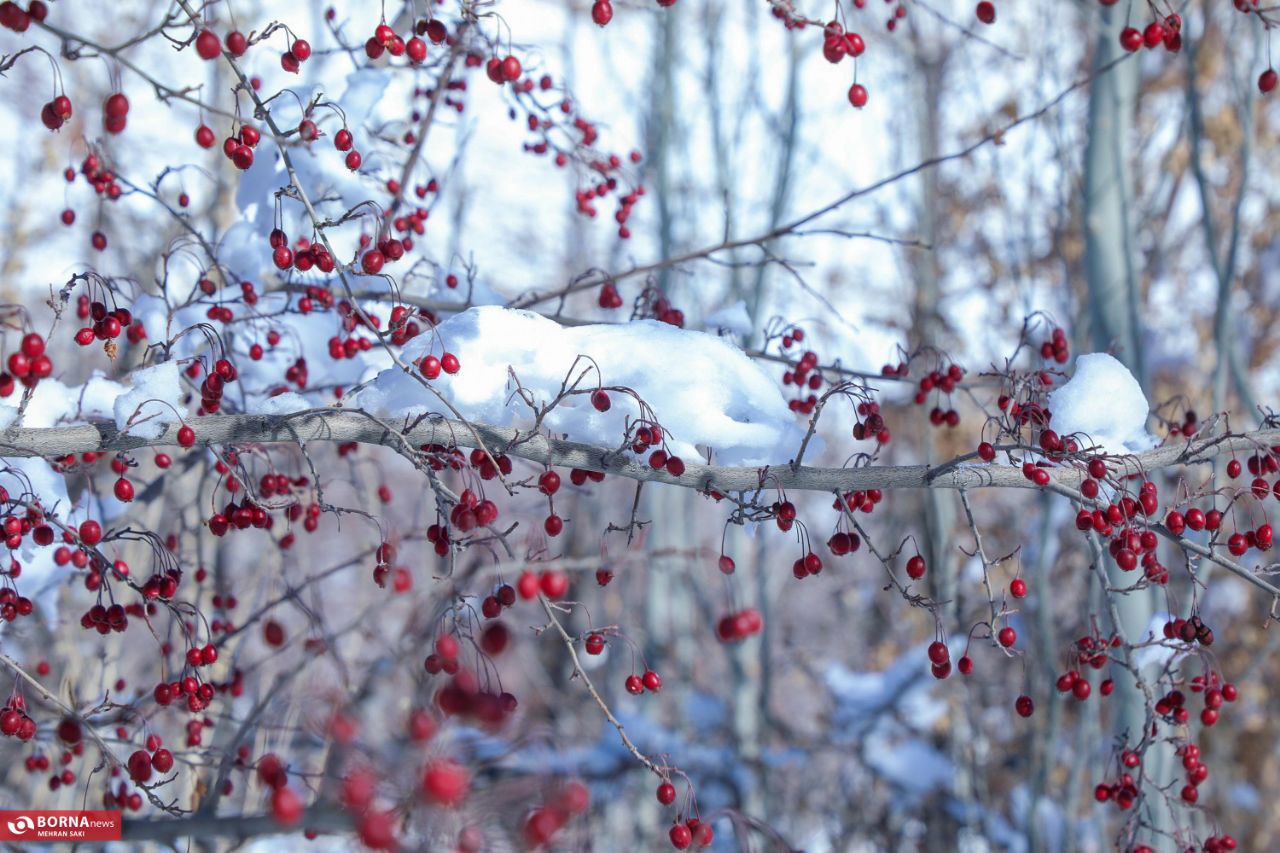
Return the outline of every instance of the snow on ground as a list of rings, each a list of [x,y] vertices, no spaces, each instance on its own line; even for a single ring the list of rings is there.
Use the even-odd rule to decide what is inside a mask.
[[[441,374],[433,386],[468,419],[499,426],[532,424],[533,412],[516,394],[521,387],[539,408],[557,398],[567,378],[588,374],[578,387],[589,392],[599,387],[627,388],[645,402],[668,433],[671,452],[690,460],[700,455],[695,448],[711,448],[719,463],[751,465],[785,462],[794,454],[802,433],[788,409],[775,379],[724,339],[650,320],[619,324],[564,327],[536,313],[489,306],[472,308],[447,320],[432,333],[422,334],[404,347],[405,361],[449,352],[457,356],[462,367],[456,375]],[[613,389],[608,412],[596,411],[588,393],[572,395],[555,406],[543,422],[547,428],[570,439],[612,447],[622,443],[625,419],[642,415],[634,395]],[[388,416],[411,416],[431,412],[445,415],[449,410],[415,379],[397,368],[385,369],[358,397],[357,404]]]
[[[1076,359],[1075,372],[1069,382],[1050,393],[1051,425],[1061,435],[1079,434],[1084,437],[1081,447],[1096,446],[1110,454],[1140,453],[1153,447],[1157,441],[1146,429],[1149,405],[1140,385],[1126,367],[1111,355],[1103,353],[1082,354]]]

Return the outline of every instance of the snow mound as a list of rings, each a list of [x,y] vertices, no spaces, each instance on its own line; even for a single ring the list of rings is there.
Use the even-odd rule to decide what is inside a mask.
[[[470,308],[406,344],[402,357],[411,363],[430,353],[452,352],[461,362],[457,375],[442,374],[432,385],[468,419],[497,426],[529,426],[533,420],[529,406],[517,395],[517,384],[540,406],[555,399],[572,368],[575,379],[584,369],[590,372],[578,388],[590,390],[600,385],[631,388],[649,405],[668,434],[670,451],[690,461],[700,456],[699,449],[711,449],[720,464],[760,465],[785,463],[792,458],[802,436],[776,383],[736,347],[714,336],[650,320],[621,324],[564,327],[535,313],[492,306]],[[631,395],[612,390],[610,411],[597,412],[586,393],[570,396],[555,407],[542,423],[553,432],[574,440],[605,446],[618,446],[623,438],[624,419],[640,417],[640,407]],[[449,411],[413,377],[394,368],[382,371],[359,395],[356,404],[392,418]]]
[[[132,387],[114,400],[113,413],[117,429],[148,439],[154,439],[163,434],[166,426],[181,421],[187,414],[181,403],[183,392],[177,361],[169,361],[154,366],[137,370],[131,374]]]
[[[1067,383],[1050,393],[1051,425],[1060,435],[1082,434],[1081,447],[1096,446],[1107,453],[1122,454],[1141,452],[1152,448],[1157,440],[1146,431],[1149,404],[1138,382],[1124,365],[1108,353],[1092,353],[1079,356],[1076,360],[1075,373]]]

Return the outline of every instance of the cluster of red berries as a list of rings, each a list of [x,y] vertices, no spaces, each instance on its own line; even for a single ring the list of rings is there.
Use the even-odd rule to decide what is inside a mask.
[[[43,0],[31,0],[26,10],[22,9],[14,0],[5,0],[0,6],[0,25],[6,28],[19,33],[25,32],[33,20],[39,22],[45,20],[49,9]]]
[[[274,227],[269,236],[269,243],[272,249],[272,260],[277,269],[286,270],[292,267],[303,273],[315,267],[325,273],[332,273],[336,267],[335,261],[323,244],[299,240],[299,248],[296,252],[288,246],[288,237],[282,229]]]
[[[306,39],[296,38],[287,50],[281,54],[280,63],[283,70],[290,73],[299,73],[301,63],[310,58],[312,51],[310,43]],[[425,56],[425,45],[422,54]]]
[[[623,301],[615,283],[610,281],[603,284],[597,299],[597,303],[601,309],[612,310],[622,307]]]
[[[477,471],[482,480],[491,480],[497,478],[500,473],[503,477],[511,475],[513,469],[510,457],[503,452],[493,456],[478,447],[471,451],[469,459],[471,464]],[[437,445],[423,447],[424,452],[444,453],[444,448]],[[443,467],[442,461],[437,459],[433,461]],[[453,468],[459,469],[463,466],[460,463]],[[436,448],[431,451],[427,448]]]
[[[460,665],[458,658],[460,648],[457,638],[451,634],[442,634],[436,640],[434,645],[435,651],[427,656],[424,663],[424,667],[427,673],[433,675],[442,672],[451,675],[455,674],[459,671]]]
[[[37,544],[50,544],[53,539],[53,529],[45,524],[42,509],[33,505],[28,507],[25,516],[13,514],[6,515],[0,525],[0,529],[3,533],[5,546],[14,551],[20,547],[24,537],[34,532],[33,537]],[[7,571],[0,571],[0,573],[16,579],[21,573],[21,569],[16,560]],[[7,491],[0,486],[0,502],[8,504],[9,498]]]
[[[1092,686],[1086,674],[1073,669],[1061,674],[1056,681],[1056,689],[1062,694],[1071,694],[1077,701],[1086,701],[1092,693]]]
[[[261,133],[251,125],[246,124],[241,127],[238,133],[227,136],[224,140],[222,148],[224,154],[240,171],[248,170],[253,164],[255,156],[254,152],[261,139]],[[198,134],[197,141],[201,141]]]
[[[402,305],[397,305],[392,308],[388,330],[390,342],[394,345],[401,346],[421,333],[422,329],[418,321],[419,317],[434,325],[434,318],[421,311],[415,312],[414,310]]]
[[[1131,773],[1127,772],[1121,772],[1113,784],[1098,783],[1094,791],[1094,797],[1097,802],[1101,803],[1110,801],[1114,803],[1118,810],[1125,811],[1132,807],[1140,794]],[[1125,756],[1132,755],[1136,757],[1136,753],[1126,751]]]
[[[1197,744],[1188,744],[1177,751],[1181,756],[1187,780],[1180,793],[1181,798],[1185,803],[1193,804],[1197,802],[1199,797],[1199,785],[1206,781],[1208,776],[1208,767],[1198,759],[1200,754]]]
[[[66,718],[58,725],[58,734],[61,739],[64,726],[74,726],[77,740],[71,748],[62,752],[59,758],[59,764],[64,768],[60,773],[56,767],[48,782],[49,790],[57,791],[60,787],[74,785],[77,776],[68,766],[76,757],[84,755],[84,746],[79,741],[79,723],[72,718]],[[51,760],[42,753],[27,756],[24,760],[24,767],[28,772],[33,774],[50,770]]]
[[[581,781],[573,780],[560,787],[553,798],[535,807],[524,820],[522,834],[530,849],[536,849],[549,844],[574,815],[580,814],[586,811],[590,802],[589,790]]]
[[[393,263],[401,259],[405,256],[407,248],[411,248],[412,244],[410,237],[403,240],[385,235],[374,245],[372,238],[366,234],[361,236],[361,244],[366,250],[361,257],[361,269],[365,275],[378,275],[387,263]]]
[[[822,371],[818,366],[818,356],[813,350],[807,350],[795,364],[789,365],[790,369],[783,373],[782,382],[785,387],[794,385],[798,395],[803,395],[806,389],[810,392],[805,396],[801,396],[788,400],[788,407],[791,411],[804,415],[811,414],[816,406],[818,398],[813,392],[821,388],[823,381]],[[792,334],[798,333],[803,334],[802,330],[796,329]]]
[[[384,23],[377,26],[373,35],[365,42],[364,50],[369,59],[379,59],[385,52],[396,58],[407,55],[412,64],[418,64],[425,60],[427,53],[427,44],[419,36],[425,35],[433,42],[437,44],[445,41],[447,32],[444,24],[436,19],[428,21],[420,19],[415,28],[416,35],[410,37],[407,42],[388,25]]]
[[[96,195],[109,201],[116,201],[124,191],[118,182],[116,173],[106,165],[102,157],[97,152],[90,152],[82,161],[79,172],[92,187]],[[70,226],[75,220],[75,212],[68,208],[62,212],[61,219],[64,225]],[[69,165],[64,172],[64,177],[69,184],[74,182],[77,172]],[[105,248],[105,243],[101,246],[94,245],[100,250]]]
[[[438,708],[447,716],[470,719],[492,729],[501,726],[517,710],[518,702],[515,696],[508,692],[497,692],[482,688],[475,673],[468,668],[462,667],[435,694],[434,700]]]
[[[796,520],[797,516],[797,510],[793,503],[788,500],[775,501],[769,508],[769,511],[780,531],[785,532],[789,532]]]
[[[511,54],[503,58],[491,57],[485,62],[485,74],[493,82],[497,84],[511,83],[519,80],[523,70],[520,60]]]
[[[464,489],[457,502],[450,511],[450,522],[452,526],[461,532],[466,533],[479,527],[485,527],[495,522],[499,515],[498,506],[491,500],[481,497],[469,489]]]
[[[78,297],[77,306],[77,317],[82,320],[91,320],[91,325],[80,328],[73,338],[79,346],[89,346],[95,341],[113,341],[127,330],[127,339],[135,343],[145,338],[145,331],[140,321],[135,321],[129,309],[120,306],[110,311],[102,301],[90,301],[88,296],[83,294]]]
[[[63,93],[42,106],[40,115],[42,123],[51,131],[59,130],[63,123],[71,118],[73,110],[71,100]]]
[[[460,362],[455,354],[445,351],[438,357],[433,354],[427,354],[417,361],[417,367],[424,377],[429,380],[436,380],[442,372],[451,375],[457,374],[460,369]]]
[[[820,574],[824,567],[820,557],[814,552],[810,550],[805,553],[802,557],[796,559],[792,567],[793,576],[797,579],[803,579],[808,576]]]
[[[516,587],[519,596],[524,600],[530,600],[536,597],[540,592],[549,599],[554,600],[561,599],[567,594],[570,584],[569,577],[565,572],[553,569],[548,569],[537,572],[526,570],[518,577]]]
[[[1194,614],[1189,618],[1177,617],[1166,622],[1162,629],[1164,637],[1171,640],[1181,640],[1187,643],[1198,643],[1203,646],[1212,646],[1214,638],[1212,630],[1206,625],[1198,614]]]
[[[32,601],[28,597],[18,594],[17,590],[10,586],[0,587],[0,619],[7,622],[12,622],[21,616],[28,616],[33,612],[34,606]]]
[[[710,824],[706,823],[695,817],[684,819],[678,814],[669,832],[669,840],[675,848],[683,850],[694,844],[699,847],[709,846],[714,840],[714,831]],[[675,801],[677,794],[675,787],[670,781],[664,780],[656,790],[656,797],[660,804],[667,806]]]
[[[861,540],[857,533],[838,531],[827,540],[827,546],[834,556],[844,556],[855,552],[860,548]]]
[[[1181,50],[1182,44],[1181,28],[1183,20],[1179,14],[1168,14],[1162,21],[1152,21],[1141,31],[1134,27],[1125,27],[1120,34],[1119,39],[1122,48],[1129,52],[1135,52],[1142,48],[1153,49],[1161,45],[1169,52],[1175,53]],[[1107,0],[1101,0],[1104,5],[1110,5]]]
[[[238,503],[234,500],[229,501],[220,512],[214,513],[207,522],[210,532],[214,535],[220,537],[235,530],[245,530],[250,528],[269,529],[273,526],[273,518],[265,509],[250,498],[246,497]],[[300,510],[302,506],[295,504]]]
[[[1127,493],[1106,506],[1078,510],[1075,525],[1079,531],[1094,531],[1104,538],[1109,539],[1108,552],[1122,571],[1131,571],[1142,565],[1146,579],[1159,584],[1167,583],[1169,570],[1158,561],[1158,539],[1154,531],[1149,529],[1135,530],[1131,522],[1148,520],[1158,511],[1158,488],[1152,481],[1144,481],[1140,487],[1138,499]],[[1089,477],[1081,483],[1080,492],[1092,501],[1098,494],[1098,482],[1107,475],[1106,462],[1098,456],[1088,462]],[[1048,474],[1043,467],[1034,467],[1030,474],[1038,485],[1047,484]],[[1198,523],[1205,517],[1198,509],[1192,509]],[[1171,530],[1179,526],[1179,513]]]
[[[482,602],[481,611],[485,618],[492,619],[497,618],[503,609],[513,606],[516,600],[516,591],[511,585],[503,583],[497,586],[493,593],[485,597]]]
[[[193,713],[197,713],[208,707],[216,693],[214,686],[208,682],[201,683],[193,676],[189,675],[173,682],[161,682],[154,688],[153,697],[157,704],[166,706],[185,697],[188,710]]]
[[[605,160],[592,161],[591,168],[603,176],[597,184],[575,190],[575,201],[577,212],[589,218],[595,218],[597,210],[593,202],[615,192],[621,184],[616,176],[608,173],[620,170],[621,160],[617,155],[611,155]],[[618,226],[618,236],[622,239],[630,239],[631,232],[627,224],[638,201],[645,193],[644,185],[637,185],[626,193],[618,195],[618,207],[613,217]],[[567,156],[561,153],[556,156],[556,165],[563,167],[567,162]],[[639,152],[633,151],[630,156],[631,162],[636,163],[641,159]],[[577,118],[574,123],[581,129],[588,127],[583,119]],[[535,153],[544,153],[538,150],[544,143],[532,147]],[[583,145],[588,144],[584,138]]]
[[[37,729],[36,723],[26,712],[26,703],[21,695],[14,692],[0,711],[0,734],[9,737],[16,737],[23,741],[29,741],[35,736]]]
[[[88,630],[95,630],[102,635],[114,632],[122,633],[127,630],[129,622],[125,607],[117,603],[107,606],[100,604],[94,605],[81,616],[80,623],[82,628]]]
[[[891,432],[887,427],[881,412],[880,403],[872,401],[860,401],[855,408],[857,419],[852,429],[852,434],[855,440],[874,439],[879,445],[887,444],[891,439]]]
[[[223,43],[216,33],[208,29],[203,29],[196,37],[195,45],[197,52],[203,60],[210,61],[215,60],[221,53],[223,49]],[[232,30],[227,35],[225,41],[225,49],[234,57],[241,57],[248,51],[249,41],[243,33],[237,30]],[[309,56],[309,44],[307,51]]]
[[[214,369],[208,372],[201,386],[201,401],[200,414],[213,414],[219,411],[226,384],[237,381],[239,373],[236,367],[227,358],[220,358],[215,362]],[[188,370],[199,369],[201,362],[197,360],[192,362]]]
[[[1182,424],[1171,424],[1169,427],[1169,436],[1175,436],[1181,435],[1191,439],[1199,430],[1197,414],[1194,410],[1187,410],[1184,415]]]
[[[927,655],[930,661],[932,675],[939,680],[945,679],[950,675],[952,667],[948,645],[940,640],[932,641],[927,650]],[[967,675],[971,669],[971,661],[966,654],[961,660],[962,666],[961,671]],[[970,661],[966,666],[965,661]]]
[[[193,667],[210,666],[218,660],[218,655],[217,648],[213,643],[209,643],[203,646],[193,645],[188,648],[185,656],[187,665]]]
[[[847,492],[833,503],[833,509],[841,511],[846,507],[850,513],[859,511],[865,514],[870,514],[883,501],[884,495],[883,490],[876,488]],[[856,550],[856,546],[852,546],[851,550]]]
[[[694,817],[690,817],[681,821],[678,817],[669,831],[668,836],[673,847],[679,850],[688,849],[691,845],[699,848],[704,848],[710,846],[714,840],[714,831],[712,825]]]
[[[646,670],[643,675],[631,674],[625,679],[624,686],[628,693],[639,695],[647,691],[655,693],[661,690],[662,683],[660,675],[652,670]]]
[[[153,751],[139,749],[132,753],[127,760],[126,765],[131,779],[136,783],[145,783],[153,777],[153,771],[162,775],[172,769],[174,760],[170,751],[162,747],[158,747]]]
[[[825,59],[832,64],[840,63],[846,55],[855,59],[865,51],[865,41],[857,32],[847,31],[839,21],[832,20],[825,25],[822,53]],[[868,101],[869,95],[867,88],[856,80],[851,85],[847,95],[850,104],[857,109],[864,107]]]
[[[651,290],[645,292],[643,297],[648,303],[647,307],[648,315],[661,322],[680,328],[684,328],[685,318],[683,311],[675,307],[667,297]]]
[[[130,105],[127,97],[122,93],[116,92],[106,98],[103,109],[104,113],[103,118],[104,129],[110,134],[119,134],[125,129]]]
[[[723,616],[718,620],[716,628],[716,636],[723,642],[738,642],[758,633],[763,628],[763,617],[757,608],[746,608],[737,612]]]
[[[0,397],[10,396],[15,390],[15,379],[27,388],[35,388],[41,379],[49,377],[53,370],[53,363],[46,353],[45,339],[37,333],[27,333],[22,339],[19,349],[10,354],[6,363],[8,370],[0,374]]]
[[[1059,327],[1054,327],[1051,332],[1050,338],[1042,342],[1040,348],[1041,358],[1046,361],[1051,360],[1059,364],[1065,364],[1069,359],[1070,351],[1064,330]]]
[[[142,587],[143,598],[147,600],[160,599],[169,600],[176,596],[182,577],[182,572],[178,569],[174,568],[161,573],[156,573],[149,577]]]

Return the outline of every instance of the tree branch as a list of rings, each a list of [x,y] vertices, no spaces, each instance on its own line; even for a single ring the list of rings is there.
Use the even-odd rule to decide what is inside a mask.
[[[495,451],[541,464],[601,472],[631,479],[727,493],[778,487],[806,491],[912,488],[1038,488],[1015,466],[952,461],[937,465],[870,466],[853,468],[791,467],[786,459],[761,467],[714,466],[689,462],[681,477],[650,467],[645,460],[624,451],[564,440],[514,428],[459,421],[434,416],[407,421],[400,431],[361,410],[319,409],[284,415],[230,415],[205,417],[194,421],[198,441],[206,444],[332,442],[377,444],[404,450],[404,443],[468,447],[477,436]],[[177,446],[178,424],[169,425],[158,438],[150,439],[119,431],[113,423],[101,422],[49,428],[14,428],[0,435],[0,457],[52,457],[89,452],[127,451],[149,446]],[[1178,465],[1201,463],[1226,454],[1251,454],[1280,444],[1280,428],[1174,442],[1141,454],[1109,457],[1113,465],[1130,472],[1149,472]],[[1074,487],[1088,476],[1081,466],[1049,468],[1052,485]]]

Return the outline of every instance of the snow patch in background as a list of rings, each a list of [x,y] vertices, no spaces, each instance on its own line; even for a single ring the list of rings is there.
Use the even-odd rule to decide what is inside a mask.
[[[531,425],[533,412],[517,396],[510,370],[537,405],[546,405],[558,395],[572,368],[575,379],[585,369],[590,374],[578,387],[590,390],[599,385],[631,388],[650,406],[667,433],[670,450],[688,461],[700,457],[699,447],[712,449],[719,464],[757,465],[785,463],[792,457],[803,434],[787,407],[775,380],[735,347],[720,338],[650,320],[621,324],[565,327],[532,312],[494,307],[475,307],[446,320],[433,334],[423,334],[409,342],[402,351],[405,361],[414,362],[430,353],[451,352],[459,358],[462,369],[455,375],[442,374],[432,385],[468,419],[496,426]],[[609,412],[594,409],[587,394],[576,394],[562,401],[544,418],[544,427],[575,440],[609,447],[622,443],[624,419],[640,417],[640,409],[633,396],[613,390]],[[382,371],[358,397],[357,404],[384,415],[402,417],[449,412],[422,384],[396,367]],[[600,370],[598,377],[588,361],[578,356],[590,358]]]
[[[1125,366],[1111,355],[1102,352],[1080,355],[1076,360],[1075,373],[1067,383],[1050,393],[1051,424],[1060,435],[1081,434],[1084,438],[1081,447],[1096,446],[1107,453],[1120,455],[1145,451],[1155,446],[1157,440],[1147,432],[1146,423],[1150,408],[1141,386]]]
[[[731,305],[714,312],[707,317],[704,324],[707,329],[714,330],[720,330],[743,336],[750,336],[753,330],[753,324],[744,302],[740,300]]]

